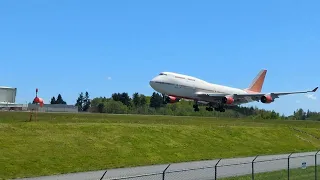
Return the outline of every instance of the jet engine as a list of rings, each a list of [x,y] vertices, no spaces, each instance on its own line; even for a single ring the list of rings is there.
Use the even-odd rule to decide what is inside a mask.
[[[182,98],[178,98],[173,96],[165,96],[164,100],[166,104],[167,103],[175,103],[180,101],[181,99]]]
[[[229,96],[225,96],[224,98],[223,96],[222,102],[225,104],[232,104],[234,102],[234,98]]]
[[[261,100],[262,103],[270,103],[274,101],[275,100],[271,97],[273,96],[267,95],[263,95],[265,96],[262,96],[260,100]]]

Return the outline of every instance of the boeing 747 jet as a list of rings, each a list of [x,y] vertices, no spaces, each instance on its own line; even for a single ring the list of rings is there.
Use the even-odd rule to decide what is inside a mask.
[[[163,95],[164,99],[164,103],[174,103],[178,102],[182,99],[187,99],[195,101],[193,106],[194,111],[199,111],[198,103],[202,103],[207,104],[206,111],[213,111],[213,109],[216,111],[225,112],[225,106],[234,106],[255,101],[265,103],[272,103],[277,98],[284,95],[304,93],[315,92],[317,91],[318,87],[308,91],[284,92],[279,92],[263,93],[261,92],[267,70],[261,70],[249,87],[245,89],[241,89],[215,84],[210,83],[195,77],[185,75],[171,72],[162,72],[157,76],[153,78],[150,82],[150,86],[155,90]]]

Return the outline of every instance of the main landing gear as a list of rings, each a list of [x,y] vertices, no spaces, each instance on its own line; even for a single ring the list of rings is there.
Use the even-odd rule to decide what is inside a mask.
[[[208,111],[213,111],[213,109],[216,111],[225,112],[225,110],[223,104],[218,104],[217,107],[213,108],[212,102],[211,104],[210,102],[208,107],[206,107],[207,112]]]
[[[225,110],[223,106],[221,105],[217,106],[219,107],[213,108],[216,110],[214,111],[225,112]]]
[[[200,110],[198,104],[196,102],[193,106],[195,112],[198,112]]]
[[[225,112],[224,106],[221,104],[220,104],[216,107],[213,108],[213,105],[210,103],[208,107],[206,107],[206,110],[209,111],[213,111],[213,110],[221,112]],[[197,102],[195,102],[195,104],[193,106],[195,112],[198,112],[199,111],[199,107]]]

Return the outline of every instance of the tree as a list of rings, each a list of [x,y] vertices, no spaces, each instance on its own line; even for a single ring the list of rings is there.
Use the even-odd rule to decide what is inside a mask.
[[[91,103],[89,98],[89,94],[86,90],[85,95],[83,102],[83,111],[88,111],[91,105]]]
[[[66,104],[66,103],[62,98],[61,94],[58,94],[57,98],[56,98],[53,96],[50,101],[50,104]]]
[[[121,94],[119,93],[113,93],[112,95],[112,99],[115,101],[121,101]]]
[[[101,113],[105,113],[105,104],[101,102],[101,103],[98,104],[98,112]]]
[[[113,93],[112,95],[112,99],[115,101],[119,101],[123,103],[124,105],[129,106],[131,105],[131,99],[128,94],[129,93],[124,92],[122,93]]]
[[[147,100],[145,95],[141,94],[140,95],[140,106],[145,106],[147,104]]]
[[[56,104],[56,100],[54,96],[51,98],[50,104]]]
[[[105,102],[105,109],[106,113],[120,114],[124,114],[127,113],[128,107],[119,101],[115,101],[111,100],[112,101]]]
[[[140,106],[140,102],[141,104],[139,93],[137,93],[137,92],[133,94],[133,96],[132,101],[135,107],[136,107]]]
[[[300,120],[305,120],[306,118],[306,113],[302,110],[304,109],[300,108],[298,110],[294,112],[294,115],[295,119]]]
[[[123,92],[121,95],[121,101],[124,105],[129,106],[131,105],[131,99],[128,94],[129,93]]]
[[[276,113],[273,109],[271,112],[271,117],[269,118],[274,119],[278,119],[279,115],[280,114]]]
[[[309,118],[310,116],[310,110],[308,109],[306,114],[306,118]]]
[[[56,104],[66,104],[66,103],[63,99],[61,95],[62,94],[58,94],[56,101]]]
[[[83,111],[83,106],[84,98],[83,93],[82,91],[79,95],[79,97],[77,99],[75,106],[79,107],[78,108],[78,111],[81,111],[79,112]]]
[[[150,100],[150,107],[156,108],[156,109],[161,107],[163,104],[163,100],[162,96],[157,93],[154,92],[151,97]]]

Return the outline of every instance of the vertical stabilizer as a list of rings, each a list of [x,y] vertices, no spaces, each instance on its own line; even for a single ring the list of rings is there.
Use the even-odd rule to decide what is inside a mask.
[[[259,92],[257,93],[261,92],[264,81],[267,71],[268,70],[261,70],[259,73],[252,82],[250,86],[245,90],[248,90],[254,92]]]

